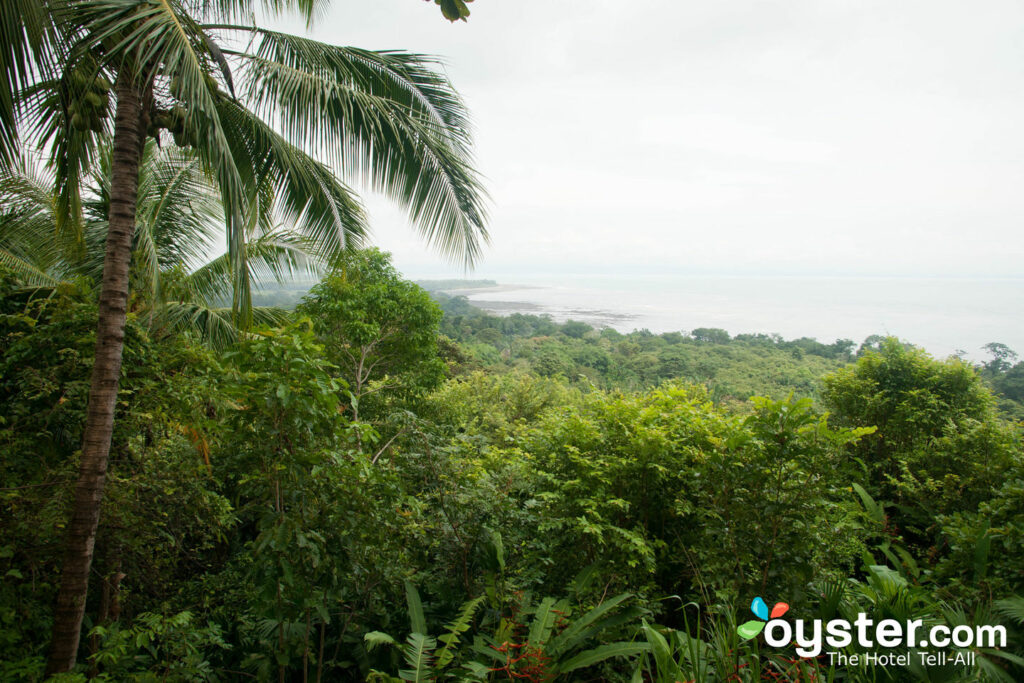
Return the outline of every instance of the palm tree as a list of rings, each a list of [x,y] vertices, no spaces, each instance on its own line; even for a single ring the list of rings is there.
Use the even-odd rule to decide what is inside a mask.
[[[431,59],[419,55],[338,47],[255,27],[252,13],[258,5],[274,11],[297,9],[310,21],[323,2],[310,0],[46,0],[58,34],[51,52],[58,77],[33,83],[24,93],[22,125],[48,149],[57,180],[58,231],[75,236],[81,234],[81,182],[95,155],[97,138],[112,126],[109,211],[99,303],[97,342],[80,463],[56,607],[48,674],[70,670],[75,663],[112,432],[129,294],[131,253],[137,215],[140,161],[147,135],[174,136],[177,143],[194,147],[204,168],[217,180],[224,211],[235,318],[244,326],[251,321],[250,270],[244,245],[257,197],[271,188],[283,213],[325,257],[345,247],[350,236],[366,234],[365,219],[359,203],[331,169],[348,178],[360,178],[407,207],[415,224],[444,254],[472,263],[485,236],[481,187],[472,169],[467,116],[462,102]]]

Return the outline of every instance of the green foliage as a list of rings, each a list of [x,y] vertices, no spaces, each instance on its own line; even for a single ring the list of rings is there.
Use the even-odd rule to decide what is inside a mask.
[[[216,625],[199,626],[194,623],[194,615],[187,611],[169,616],[145,613],[137,616],[130,628],[122,628],[116,624],[109,627],[95,626],[89,636],[99,641],[99,649],[90,658],[93,665],[104,670],[103,680],[140,681],[176,680],[189,681],[214,681],[220,678],[207,658],[218,649],[230,649]]]
[[[638,392],[601,388],[617,363],[732,359],[717,373],[735,372],[753,359],[796,363],[792,351],[836,366],[805,343],[752,338],[713,342],[686,336],[582,330],[532,318],[509,319],[507,330],[485,320],[468,347],[437,339],[437,310],[417,287],[406,286],[379,252],[353,252],[347,268],[318,287],[287,326],[259,330],[222,352],[181,337],[151,337],[138,319],[130,318],[126,358],[79,671],[102,680],[222,680],[237,677],[338,680],[813,680],[872,680],[878,671],[843,671],[741,638],[735,630],[752,595],[784,597],[797,617],[918,617],[946,625],[1004,623],[1011,631],[1009,649],[979,652],[979,670],[929,670],[934,680],[1020,678],[1020,597],[1024,589],[1024,480],[1017,432],[996,415],[992,397],[973,369],[886,341],[828,379],[823,397],[835,411],[824,415],[809,396],[723,400],[717,389],[673,380]],[[65,517],[77,460],[96,314],[89,292],[66,286],[44,299],[0,272],[0,478],[0,678],[35,680],[41,678]],[[350,377],[338,362],[356,340],[396,353],[374,357],[389,369],[362,404],[374,421],[353,421]],[[540,375],[528,350],[595,373],[593,380]],[[375,338],[398,318],[417,322],[394,347]],[[920,671],[893,669],[892,681],[923,677]],[[483,348],[492,350],[495,366],[479,367]],[[452,375],[440,383],[441,351]]]
[[[686,593],[698,586],[725,596],[766,586],[798,596],[813,573],[823,576],[849,568],[840,558],[859,557],[859,534],[847,490],[828,483],[825,476],[835,469],[842,447],[868,431],[833,430],[811,410],[809,401],[758,401],[756,413],[741,419],[715,408],[700,389],[671,385],[640,395],[592,393],[567,406],[563,402],[541,410],[527,425],[516,426],[500,416],[485,428],[471,426],[461,439],[466,447],[448,456],[473,457],[486,474],[475,476],[478,482],[508,475],[519,483],[504,495],[515,495],[534,527],[518,528],[519,516],[510,509],[500,514],[504,539],[514,538],[511,564],[519,582],[537,581],[536,566],[550,565],[543,578],[546,591],[564,590],[588,566],[607,578],[603,590],[628,587],[645,595]],[[440,392],[445,404],[459,411],[470,387],[489,389],[479,375],[476,380],[452,382]],[[486,444],[482,458],[469,449],[469,436]],[[487,393],[474,398],[482,406],[491,406]]]
[[[368,680],[389,681],[466,680],[484,679],[496,673],[499,677],[537,681],[551,680],[575,671],[592,667],[611,659],[636,655],[644,649],[642,645],[624,641],[606,643],[583,649],[632,624],[643,611],[635,607],[619,608],[633,596],[623,594],[612,598],[575,618],[569,600],[548,597],[533,605],[524,599],[512,604],[500,605],[499,618],[483,618],[471,646],[463,651],[463,658],[456,655],[460,635],[469,630],[473,616],[483,601],[483,596],[464,603],[455,620],[445,627],[445,634],[436,639],[427,635],[418,592],[407,582],[407,600],[413,629],[402,647],[402,655],[407,668],[401,669],[397,678],[376,670],[372,671]],[[396,639],[384,633],[370,632],[364,638],[369,647],[398,645]],[[436,651],[438,641],[445,646]]]
[[[499,442],[518,425],[530,424],[550,409],[578,406],[582,394],[557,381],[524,373],[490,374],[478,371],[445,383],[431,396],[430,406],[439,421],[459,429],[470,435],[482,435]]]
[[[982,347],[992,356],[992,360],[984,365],[985,369],[995,373],[1005,372],[1012,366],[1014,361],[1018,358],[1017,353],[1004,344],[994,342],[990,342]]]
[[[336,602],[339,576],[344,569],[344,556],[331,553],[328,548],[339,541],[339,530],[328,523],[334,510],[330,497],[333,483],[343,470],[347,454],[347,425],[339,410],[338,394],[343,386],[330,376],[308,321],[301,321],[290,329],[263,332],[226,355],[238,370],[237,383],[227,389],[237,405],[228,418],[229,431],[240,438],[230,457],[239,514],[243,523],[251,526],[244,574],[248,589],[249,614],[255,619],[253,636],[262,644],[264,652],[251,654],[245,665],[266,673],[274,663],[281,670],[297,659],[308,665],[311,631],[330,619],[327,605]]]
[[[937,578],[949,583],[957,593],[989,595],[1024,594],[1024,475],[1018,462],[1015,472],[1008,476],[1007,481],[976,509],[956,512],[938,518],[948,550],[940,559],[936,568]]]
[[[996,387],[1003,395],[1010,399],[1019,403],[1024,403],[1024,362],[1019,362],[1010,368],[995,381]]]
[[[989,353],[991,360],[981,365],[979,369],[981,375],[989,382],[999,398],[999,409],[1009,418],[1019,423],[1024,421],[1024,362],[1015,362],[1018,358],[1017,353],[1004,344],[993,342],[981,347]]]
[[[814,412],[810,399],[774,401],[755,397],[754,412],[726,435],[722,448],[706,454],[695,476],[701,484],[692,496],[679,502],[680,511],[696,519],[703,541],[692,547],[691,561],[703,585],[720,589],[728,602],[738,602],[750,594],[786,595],[791,603],[802,602],[807,584],[851,569],[842,559],[859,555],[862,536],[846,490],[830,476],[840,469],[842,449],[874,431],[870,428],[832,430],[824,417]]]
[[[886,648],[886,652],[895,656],[906,656],[909,663],[884,666],[865,663],[864,653],[879,651],[854,644],[834,651],[848,656],[860,655],[860,664],[832,665],[826,657],[802,658],[791,647],[780,650],[764,647],[757,638],[738,638],[734,609],[727,607],[705,611],[695,604],[686,606],[697,612],[697,618],[678,630],[643,624],[643,634],[648,646],[635,671],[633,680],[649,679],[656,682],[695,681],[748,681],[771,680],[795,683],[806,681],[848,681],[860,683],[887,681],[1013,681],[1024,659],[1001,648],[949,648],[949,663],[942,665],[922,666],[917,647]],[[862,612],[876,624],[888,618],[902,623],[920,619],[923,630],[942,625],[951,628],[1001,624],[999,614],[983,604],[972,611],[937,601],[926,589],[910,583],[897,572],[884,565],[865,566],[864,580],[850,577],[815,586],[816,600],[800,617],[825,621],[840,618],[852,623]],[[1018,601],[1003,601],[997,610],[1013,618]],[[978,658],[975,666],[953,663],[957,655]]]
[[[733,340],[722,330],[696,329],[688,335],[677,333],[654,335],[644,330],[624,335],[609,329],[598,331],[573,320],[560,325],[542,317],[517,314],[505,317],[491,316],[470,305],[466,299],[433,292],[445,312],[441,332],[464,345],[470,357],[459,364],[465,372],[485,368],[491,373],[525,369],[546,377],[562,376],[577,385],[630,390],[650,388],[668,380],[680,379],[707,385],[716,401],[736,406],[755,394],[781,398],[792,392],[815,397],[822,374],[836,369],[850,357],[851,341],[840,340],[830,346],[807,338],[790,341],[766,335],[738,335]]]
[[[645,674],[655,683],[674,683],[678,681],[767,680],[795,681],[814,680],[815,665],[777,655],[759,652],[756,640],[745,640],[738,637],[731,609],[723,613],[697,619],[692,632],[688,628],[681,630],[655,627],[644,621],[642,631],[648,648],[638,663],[633,680]]]
[[[483,601],[483,596],[467,601],[460,609],[455,619],[445,626],[443,635],[437,638],[428,635],[428,629],[419,593],[411,582],[405,581],[405,587],[411,630],[401,651],[407,668],[399,670],[399,677],[395,679],[378,671],[372,671],[369,680],[396,680],[413,681],[444,680],[455,677],[454,667],[463,635],[470,627],[474,616]],[[380,646],[398,646],[397,641],[390,635],[378,632],[368,632],[364,637],[368,651]],[[442,643],[441,649],[437,650],[438,642]]]
[[[438,356],[437,335],[441,312],[423,289],[401,278],[390,262],[390,256],[374,249],[344,253],[321,283],[315,286],[297,310],[299,315],[307,315],[312,319],[317,338],[324,345],[326,356],[338,367],[340,376],[348,383],[353,419],[382,419],[383,407],[397,399],[412,399],[437,386],[442,376],[444,367]]]
[[[231,507],[210,478],[210,446],[218,440],[208,415],[224,402],[216,394],[216,383],[223,371],[204,349],[153,342],[136,322],[130,321],[115,435],[102,514],[105,521],[97,536],[93,612],[99,627],[119,612],[130,614],[143,604],[155,608],[192,574],[210,567],[212,555],[234,522]],[[3,381],[0,392],[4,418],[0,422],[0,466],[5,487],[0,493],[7,576],[0,594],[1,612],[14,626],[0,644],[0,659],[17,661],[27,654],[43,654],[68,504],[71,498],[94,344],[95,307],[70,294],[35,299],[16,289],[3,298],[0,335],[3,339]],[[140,596],[128,608],[126,593]]]
[[[818,587],[820,599],[815,616],[824,620],[839,617],[851,622],[862,612],[877,623],[884,619],[893,619],[904,623],[911,620],[920,620],[924,630],[941,624],[952,630],[958,626],[997,625],[1002,621],[987,602],[976,603],[973,607],[954,605],[936,598],[933,592],[911,581],[902,573],[884,564],[869,564],[864,567],[864,579],[852,578]],[[1017,680],[1010,672],[1019,672],[1024,659],[1000,648],[949,648],[950,664],[924,667],[916,653],[921,649],[914,644],[910,647],[900,647],[890,650],[896,654],[910,653],[909,664],[881,669],[863,663],[837,670],[853,680],[882,680],[886,681],[917,680],[942,681],[990,680],[1006,681]],[[953,664],[953,658],[957,655],[976,655],[978,663],[975,667]],[[843,650],[846,654],[862,653],[868,651],[855,642]]]
[[[691,331],[691,336],[698,342],[714,344],[724,344],[730,342],[730,335],[724,330],[717,328],[699,328]]]
[[[927,550],[933,560],[945,550],[940,527],[935,523],[946,515],[972,514],[1001,488],[1012,470],[1020,467],[1020,436],[1017,430],[997,418],[993,396],[973,367],[955,358],[938,362],[919,349],[909,348],[894,339],[884,339],[877,351],[868,350],[856,364],[825,377],[824,403],[832,410],[834,423],[854,427],[877,426],[877,431],[849,449],[852,469],[862,471],[865,489],[876,499],[893,505],[890,527],[914,547]]]

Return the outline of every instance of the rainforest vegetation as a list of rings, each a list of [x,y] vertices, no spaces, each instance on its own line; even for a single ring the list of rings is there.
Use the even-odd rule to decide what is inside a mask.
[[[655,334],[643,329],[624,334],[609,328],[595,329],[585,323],[571,320],[559,325],[546,316],[515,314],[507,316],[491,315],[473,306],[464,296],[450,296],[443,291],[431,291],[443,310],[442,334],[459,342],[463,355],[459,358],[465,367],[503,371],[517,368],[544,376],[562,375],[569,381],[609,389],[634,390],[653,387],[666,380],[682,378],[705,385],[716,402],[744,401],[755,394],[783,398],[790,392],[819,400],[822,376],[863,356],[869,350],[879,351],[885,336],[873,335],[859,343],[843,338],[828,344],[806,337],[787,341],[777,334],[735,334],[717,328],[697,328],[690,331]],[[1024,417],[1024,362],[1019,362],[1015,350],[994,341],[981,349],[990,358],[974,367],[993,392],[1003,417],[1018,421]],[[418,282],[428,290],[434,281]]]
[[[892,338],[830,344],[696,330],[689,334],[623,334],[529,316],[494,317],[446,299],[447,314],[423,289],[402,279],[383,253],[365,249],[343,256],[292,312],[242,338],[212,345],[202,329],[173,329],[142,310],[128,316],[126,354],[77,675],[110,680],[459,680],[818,680],[864,680],[885,670],[896,680],[1019,679],[1024,556],[1024,477],[1019,426],[1001,414],[987,375],[1004,381],[1015,365],[976,367],[955,358],[940,360]],[[0,678],[34,680],[42,675],[85,408],[98,307],[87,283],[31,288],[7,271],[2,289],[2,521],[0,617]],[[735,634],[754,597],[786,602],[805,619],[857,613],[958,624],[1004,624],[1012,646],[981,651],[977,667],[858,670],[771,649]]]
[[[467,109],[434,59],[413,53],[340,47],[259,27],[256,18],[292,10],[309,23],[326,4],[315,0],[0,0],[0,632],[0,681],[32,681],[750,681],[1021,680],[1024,676],[1024,462],[1021,445],[1024,368],[1012,349],[993,341],[986,364],[937,358],[899,339],[831,342],[700,329],[664,334],[618,332],[536,316],[493,316],[403,279],[386,254],[368,246],[369,221],[349,182],[380,191],[408,211],[413,226],[444,255],[471,266],[487,242],[485,194],[474,167]],[[915,619],[951,630],[1004,627],[1007,643],[949,646],[970,659],[927,667],[915,656],[896,666],[840,665],[761,638],[767,602],[785,603],[789,619]],[[449,21],[468,18],[467,0],[434,0]],[[843,654],[865,654],[871,646],[850,642]]]

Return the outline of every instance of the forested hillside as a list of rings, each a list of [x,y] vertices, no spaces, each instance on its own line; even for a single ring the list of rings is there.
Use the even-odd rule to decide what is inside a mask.
[[[440,330],[460,344],[462,366],[500,371],[522,369],[544,376],[561,375],[571,383],[588,383],[599,388],[634,390],[652,387],[668,379],[682,379],[707,386],[715,402],[740,403],[757,394],[783,399],[789,392],[818,399],[822,376],[862,357],[867,351],[880,349],[885,337],[874,335],[857,344],[845,338],[827,344],[808,337],[792,340],[768,334],[738,334],[731,337],[727,331],[713,328],[695,328],[688,332],[653,334],[645,329],[624,334],[610,328],[598,329],[574,320],[559,324],[543,316],[516,314],[498,317],[475,307],[463,296],[450,296],[442,291],[431,292],[445,313]],[[975,367],[994,392],[1005,416],[1018,421],[1024,418],[1024,362],[1017,362],[1017,353],[995,341],[984,347],[992,360]]]
[[[140,310],[129,315],[117,417],[78,668],[63,680],[566,680],[1019,680],[1024,674],[1024,467],[1020,427],[1002,414],[989,381],[1013,396],[1014,358],[979,369],[957,359],[940,360],[891,338],[829,344],[695,329],[688,334],[619,333],[529,316],[494,317],[467,307],[464,299],[435,300],[397,274],[386,255],[371,250],[348,253],[279,323],[215,344],[198,328],[173,326]],[[4,272],[0,294],[0,574],[0,680],[42,679],[67,516],[79,458],[98,309],[86,286],[38,287]],[[1003,624],[1010,634],[1007,648],[972,648],[978,664],[919,667],[830,666],[827,657],[800,658],[791,648],[770,648],[740,629],[755,597],[788,604],[793,618],[916,618],[950,627]]]

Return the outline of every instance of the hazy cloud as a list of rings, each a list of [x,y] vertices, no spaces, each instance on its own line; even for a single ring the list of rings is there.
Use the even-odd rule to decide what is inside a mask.
[[[1021,275],[1024,163],[1024,5],[1014,2],[780,0],[711,2],[476,0],[469,23],[448,25],[433,4],[414,0],[337,1],[312,31],[319,39],[371,48],[399,48],[445,56],[451,78],[467,100],[474,116],[479,164],[493,196],[491,231],[495,242],[477,273],[554,269],[695,272],[812,272]],[[402,214],[379,199],[369,199],[379,243],[394,252],[399,265],[410,275],[452,272],[411,233]],[[295,32],[302,26],[277,22]]]

